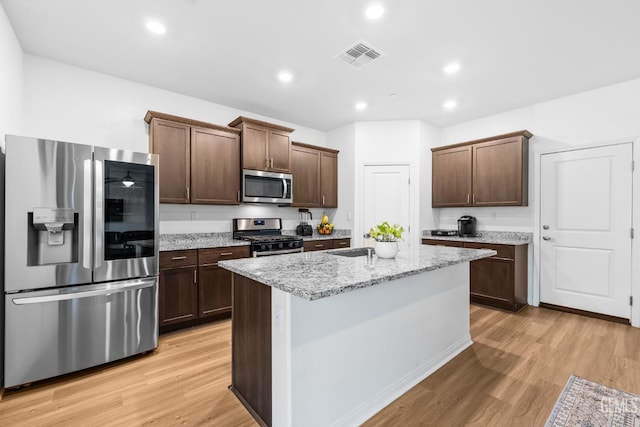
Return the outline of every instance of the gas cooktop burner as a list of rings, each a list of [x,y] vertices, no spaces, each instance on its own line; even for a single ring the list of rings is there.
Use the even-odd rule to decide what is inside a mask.
[[[251,242],[250,251],[253,257],[269,255],[273,255],[300,252],[303,252],[303,241],[299,236],[286,235],[282,235],[282,223],[280,218],[243,218],[243,219],[233,219],[233,237],[236,239],[245,240]]]

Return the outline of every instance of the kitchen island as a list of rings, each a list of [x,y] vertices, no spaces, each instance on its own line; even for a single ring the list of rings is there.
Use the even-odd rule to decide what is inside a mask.
[[[354,250],[305,253],[219,262],[220,266],[233,272],[232,377],[231,389],[257,420],[265,426],[296,426],[359,425],[471,345],[469,330],[469,262],[493,255],[496,251],[422,246],[413,250],[399,252],[395,260],[375,259],[373,265],[368,265],[366,256],[350,257],[336,255]]]

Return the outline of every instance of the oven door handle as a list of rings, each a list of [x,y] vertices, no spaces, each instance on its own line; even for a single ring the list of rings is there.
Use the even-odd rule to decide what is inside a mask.
[[[285,199],[287,198],[288,189],[287,180],[284,178],[282,178],[283,186],[283,193],[282,198]]]
[[[258,257],[276,255],[288,254],[297,253],[301,253],[303,252],[302,248],[295,248],[297,249],[292,249],[273,251],[255,252],[253,253],[253,257]]]

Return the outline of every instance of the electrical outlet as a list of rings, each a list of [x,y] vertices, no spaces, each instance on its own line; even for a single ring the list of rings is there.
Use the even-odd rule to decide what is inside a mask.
[[[191,220],[193,221],[197,219],[197,215],[196,212],[191,212]]]
[[[274,323],[278,330],[283,331],[284,329],[284,310],[282,306],[276,304],[274,308]]]

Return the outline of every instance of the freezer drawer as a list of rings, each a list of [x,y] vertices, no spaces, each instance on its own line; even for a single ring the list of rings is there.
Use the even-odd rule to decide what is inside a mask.
[[[6,326],[5,347],[5,378],[4,387],[10,387],[75,371],[102,364],[156,348],[158,340],[158,277],[148,278],[69,288],[5,295]]]

